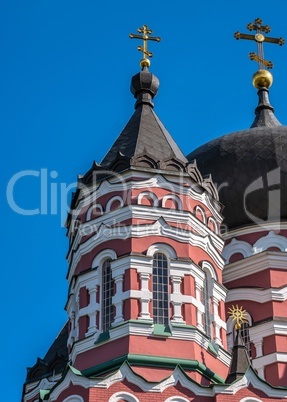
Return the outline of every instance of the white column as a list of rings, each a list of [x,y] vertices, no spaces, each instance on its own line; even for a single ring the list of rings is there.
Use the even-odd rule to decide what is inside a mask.
[[[204,331],[203,320],[203,311],[200,311],[198,307],[197,309],[197,326],[200,330]],[[197,301],[201,301],[202,285],[196,281],[195,282],[195,297]]]
[[[182,277],[173,275],[171,276],[172,288],[172,294],[173,298],[172,302],[173,306],[173,317],[171,321],[173,322],[177,322],[184,323],[181,309],[182,307],[182,294],[180,290],[180,286],[182,281]]]
[[[265,379],[264,374],[264,366],[259,368],[258,367],[257,372],[260,378]]]
[[[261,338],[262,339],[257,339],[255,342],[253,339],[253,343],[256,349],[256,358],[263,356],[263,339]]]
[[[89,327],[87,332],[86,335],[94,334],[97,330],[96,323],[96,313],[95,309],[96,303],[96,298],[97,290],[98,290],[97,286],[95,286],[93,287],[88,289],[89,294],[90,298],[90,309],[92,310],[89,314]]]
[[[116,287],[116,293],[114,297],[113,298],[113,304],[115,305],[116,309],[116,313],[112,326],[114,326],[124,321],[123,312],[123,302],[122,298],[123,292],[123,274],[120,274],[114,278],[115,283]]]
[[[75,340],[78,340],[79,338],[79,301],[80,303],[79,296],[79,292],[76,297],[76,303],[75,326]]]
[[[150,292],[148,288],[149,278],[150,280],[150,274],[145,272],[142,272],[138,275],[140,275],[141,285],[141,298],[140,296],[141,307],[140,318],[145,319],[150,319],[149,304],[150,300],[151,300],[150,296]]]
[[[221,341],[220,330],[221,326],[218,322],[219,314],[218,306],[219,308],[219,301],[217,298],[213,297],[212,300],[213,304],[214,318],[214,327],[215,331],[214,338],[215,342],[221,345],[222,345],[222,339]]]

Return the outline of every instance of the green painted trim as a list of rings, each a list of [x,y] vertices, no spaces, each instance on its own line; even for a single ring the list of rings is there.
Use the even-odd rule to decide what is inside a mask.
[[[196,360],[182,359],[164,357],[150,356],[144,355],[128,354],[128,362],[135,365],[145,365],[157,367],[162,367],[175,368],[177,365],[184,369],[193,370],[197,371],[218,383],[224,383],[224,380],[220,376],[213,372],[204,365]]]
[[[109,331],[104,331],[106,332],[101,333],[97,339],[94,344],[97,344],[108,340],[109,338],[110,340],[110,336]]]
[[[198,330],[198,328],[192,325],[187,325],[183,323],[184,324],[178,323],[171,323],[172,328],[173,327],[176,327],[183,328],[183,327],[187,329],[194,329]]]
[[[164,337],[168,337],[172,335],[170,329],[168,325],[160,324],[154,324],[153,335],[158,336]]]
[[[212,354],[216,356],[218,356],[219,350],[219,346],[215,341],[211,340],[209,343],[208,347],[208,351]]]
[[[157,356],[151,356],[136,354],[127,354],[117,358],[82,371],[82,375],[89,377],[97,376],[99,373],[104,374],[112,369],[116,369],[120,367],[125,361],[133,365],[142,366],[156,367],[161,368],[174,368],[179,365],[182,369],[192,370],[196,371],[200,373],[217,384],[224,384],[225,382],[220,376],[213,372],[204,365],[196,360],[182,359],[173,358]]]
[[[82,371],[82,375],[86,377],[92,377],[97,375],[100,373],[104,373],[113,369],[119,368],[124,362],[128,360],[128,356],[127,354],[111,360],[92,367],[88,369]]]
[[[140,319],[136,320],[132,319],[125,322],[135,324],[141,324],[150,326],[153,325],[153,321],[152,319],[150,320],[142,320]]]
[[[50,390],[41,390],[41,388],[39,392],[40,400],[44,400],[48,398],[45,397],[49,395],[47,394],[50,394]]]

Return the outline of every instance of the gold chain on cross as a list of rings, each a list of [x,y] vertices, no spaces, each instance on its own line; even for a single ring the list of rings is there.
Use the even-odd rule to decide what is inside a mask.
[[[158,42],[162,41],[160,37],[158,37],[148,36],[152,34],[152,30],[148,28],[148,25],[144,25],[140,28],[138,28],[138,32],[142,34],[142,35],[135,34],[131,34],[128,36],[132,39],[139,39],[143,40],[143,46],[138,46],[137,49],[143,53],[143,58],[140,63],[141,67],[149,67],[150,63],[150,62],[149,58],[153,56],[152,52],[148,51],[147,47],[147,43],[149,40]]]
[[[272,29],[267,25],[263,25],[263,21],[257,17],[254,22],[247,25],[247,29],[250,31],[257,31],[254,35],[237,32],[233,35],[237,40],[242,39],[252,40],[256,41],[258,54],[254,52],[249,52],[249,58],[258,62],[260,70],[265,68],[270,69],[273,67],[273,63],[264,59],[263,42],[279,44],[281,47],[286,41],[282,38],[273,38],[267,37],[262,33],[268,34]]]

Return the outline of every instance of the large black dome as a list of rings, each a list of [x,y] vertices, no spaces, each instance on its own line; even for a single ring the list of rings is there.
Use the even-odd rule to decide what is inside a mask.
[[[228,229],[232,229],[253,224],[263,225],[268,222],[287,220],[287,127],[280,124],[274,115],[272,107],[267,108],[267,103],[265,107],[261,102],[256,110],[256,119],[251,128],[226,135],[211,141],[191,152],[187,157],[189,161],[196,160],[200,171],[203,176],[211,173],[213,181],[217,186],[220,200],[224,207],[223,211],[224,221]]]

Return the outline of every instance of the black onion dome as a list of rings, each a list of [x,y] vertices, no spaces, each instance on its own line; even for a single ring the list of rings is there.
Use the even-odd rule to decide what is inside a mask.
[[[280,124],[273,113],[273,109],[269,104],[266,89],[259,91],[259,104],[255,111],[256,115],[252,128],[232,133],[213,140],[201,146],[187,156],[188,161],[196,160],[202,176],[210,174],[219,192],[219,198],[224,207],[223,211],[224,221],[228,229],[233,229],[248,225],[263,225],[269,222],[287,220],[287,127]]]
[[[144,69],[132,77],[131,85],[130,89],[135,98],[137,98],[136,106],[141,103],[145,103],[149,104],[153,107],[153,103],[151,101],[157,93],[159,86],[159,81],[157,77],[150,72],[145,67]]]

